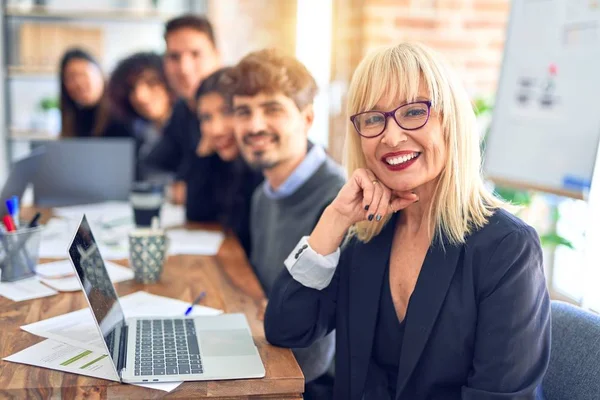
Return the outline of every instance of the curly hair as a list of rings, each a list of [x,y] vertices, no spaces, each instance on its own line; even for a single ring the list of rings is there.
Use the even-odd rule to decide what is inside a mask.
[[[145,118],[135,110],[130,101],[129,96],[139,78],[144,72],[149,71],[154,72],[171,97],[171,104],[175,101],[176,95],[170,88],[163,67],[163,59],[159,54],[151,52],[140,52],[132,55],[120,61],[115,68],[111,76],[108,86],[108,90],[113,114],[120,119],[125,121],[129,121],[136,118]]]

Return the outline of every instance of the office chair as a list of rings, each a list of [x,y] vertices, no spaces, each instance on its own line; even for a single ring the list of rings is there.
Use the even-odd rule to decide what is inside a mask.
[[[552,343],[549,367],[543,381],[542,388],[545,400],[600,400],[600,316],[564,302],[552,301],[551,307],[552,319]]]

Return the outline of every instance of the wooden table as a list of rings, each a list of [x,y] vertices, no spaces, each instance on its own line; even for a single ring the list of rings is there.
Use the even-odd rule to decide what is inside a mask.
[[[196,382],[186,382],[170,393],[57,371],[8,362],[0,360],[0,398],[86,398],[95,399],[172,398],[263,399],[301,399],[304,388],[304,377],[290,350],[274,347],[265,341],[262,317],[265,301],[264,293],[250,267],[242,249],[234,238],[227,237],[216,257],[183,255],[169,257],[160,283],[149,285],[138,284],[133,281],[116,284],[119,295],[123,296],[140,290],[189,302],[202,291],[208,294],[200,304],[230,312],[243,312],[248,320],[257,346],[266,370],[266,377],[262,379]],[[45,340],[21,330],[20,326],[87,307],[82,292],[66,293],[30,301],[16,302],[0,297],[0,358],[8,356],[37,343]],[[119,263],[127,266],[127,260]]]

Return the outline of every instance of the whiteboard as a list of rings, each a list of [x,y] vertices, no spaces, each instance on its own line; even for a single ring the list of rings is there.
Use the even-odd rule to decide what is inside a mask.
[[[484,171],[489,179],[496,182],[583,198],[590,188],[600,137],[600,0],[514,0],[511,11],[499,84],[490,130],[486,139]]]

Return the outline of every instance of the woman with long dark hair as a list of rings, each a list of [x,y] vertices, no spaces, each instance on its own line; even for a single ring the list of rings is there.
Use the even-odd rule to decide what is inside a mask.
[[[61,137],[95,137],[105,135],[110,120],[108,99],[105,94],[105,83],[100,64],[90,53],[75,47],[64,54],[60,63],[60,104],[62,124]]]

